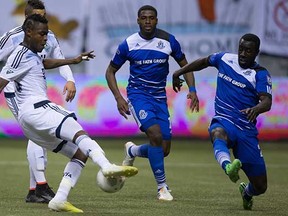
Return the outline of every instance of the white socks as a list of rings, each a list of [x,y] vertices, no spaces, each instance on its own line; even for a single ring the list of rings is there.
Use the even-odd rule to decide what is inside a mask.
[[[81,135],[76,139],[76,143],[82,152],[91,158],[94,163],[100,166],[101,170],[104,166],[110,165],[110,163],[106,157],[105,158],[105,154],[103,150],[98,144],[97,142],[93,140],[89,137],[85,135]]]
[[[68,162],[65,168],[63,177],[60,184],[54,199],[58,201],[67,201],[68,196],[71,189],[72,188],[75,186],[81,174],[81,172],[85,165],[83,162],[77,159],[73,159],[69,162]]]

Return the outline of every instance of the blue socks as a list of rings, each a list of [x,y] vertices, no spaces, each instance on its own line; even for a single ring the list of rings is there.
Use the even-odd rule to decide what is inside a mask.
[[[158,188],[160,188],[166,185],[166,179],[164,167],[164,155],[162,146],[149,146],[148,151],[148,158],[156,181],[158,186]]]
[[[213,143],[214,154],[215,158],[223,169],[225,172],[225,168],[227,164],[231,162],[230,157],[230,152],[227,146],[227,142],[221,139],[215,139]]]

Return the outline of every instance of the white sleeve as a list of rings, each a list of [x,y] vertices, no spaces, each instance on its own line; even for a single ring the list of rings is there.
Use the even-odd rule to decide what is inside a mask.
[[[14,50],[23,40],[24,36],[24,33],[21,25],[3,34],[0,39],[0,61],[5,61],[9,58],[8,57]]]
[[[7,37],[6,33],[5,35],[3,35],[0,39],[0,61],[6,61],[8,57],[13,51],[15,48],[15,47],[10,37]]]
[[[62,52],[58,41],[55,35],[52,32],[53,36],[53,50],[51,54],[51,57],[57,59],[63,59],[65,58]],[[71,81],[75,83],[75,81],[71,68],[67,65],[59,67],[59,71],[61,76],[67,81]]]
[[[6,80],[11,82],[15,80],[21,76],[29,71],[33,66],[30,61],[26,59],[22,60],[21,61],[16,67],[13,65],[14,59],[15,58],[10,56],[7,61],[0,74],[0,77]]]

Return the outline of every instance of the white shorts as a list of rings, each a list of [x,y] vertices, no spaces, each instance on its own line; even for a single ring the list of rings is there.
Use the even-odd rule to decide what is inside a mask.
[[[22,129],[26,137],[41,146],[50,150],[54,152],[59,152],[69,157],[71,154],[77,152],[78,146],[72,142],[75,134],[83,129],[80,124],[76,121],[76,117],[74,113],[69,111],[58,105],[47,100],[46,100],[35,103],[25,103],[25,106],[22,106],[19,112],[18,119]]]

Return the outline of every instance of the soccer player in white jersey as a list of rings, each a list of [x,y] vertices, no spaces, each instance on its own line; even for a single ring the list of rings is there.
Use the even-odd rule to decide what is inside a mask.
[[[27,157],[29,164],[30,180],[29,191],[25,199],[26,202],[39,203],[48,203],[55,195],[48,184],[45,176],[45,172],[47,161],[47,153],[46,149],[34,143],[33,141],[29,140],[27,147]],[[24,33],[21,25],[5,33],[0,39],[0,61],[7,60],[8,57],[13,51],[24,39]],[[45,47],[39,55],[43,58],[64,58],[57,40],[53,32],[49,31]],[[65,78],[67,82],[63,90],[63,94],[67,93],[66,97],[66,101],[72,101],[76,92],[75,83],[72,72],[69,66],[66,65],[59,68],[60,74]],[[15,100],[15,94],[14,83],[10,82],[4,90],[4,93],[8,107],[12,112],[16,119],[18,114],[18,106]],[[42,1],[36,0],[29,0],[26,5],[25,10],[25,16],[33,14],[39,14],[45,16],[46,14],[45,7]]]
[[[130,166],[118,166],[110,163],[101,147],[95,141],[91,139],[76,120],[75,114],[54,103],[50,102],[47,96],[47,86],[44,68],[49,69],[68,64],[79,64],[83,59],[88,60],[95,57],[93,51],[84,53],[73,59],[42,59],[37,53],[42,51],[47,43],[48,27],[48,22],[46,18],[38,14],[32,14],[25,19],[23,26],[23,30],[25,34],[23,42],[12,52],[7,61],[0,74],[0,94],[9,82],[14,81],[16,87],[15,98],[19,107],[18,117],[17,117],[25,136],[43,147],[55,152],[59,152],[71,159],[66,165],[63,176],[56,194],[54,198],[49,202],[48,206],[51,210],[78,213],[83,213],[81,209],[77,208],[67,201],[70,190],[75,186],[78,180],[88,158],[91,158],[93,162],[99,166],[104,176],[109,177],[120,176],[129,177],[137,174],[137,168]]]
[[[117,102],[117,106],[120,114],[126,118],[131,112],[137,123],[141,131],[145,132],[149,140],[149,144],[136,145],[130,141],[125,144],[125,158],[122,165],[132,165],[136,156],[148,158],[157,184],[157,199],[172,202],[173,198],[166,182],[166,177],[164,167],[164,159],[170,152],[172,136],[170,118],[167,102],[166,89],[165,91],[167,77],[169,73],[169,56],[173,57],[180,67],[187,64],[186,57],[182,51],[179,43],[174,36],[167,32],[160,29],[156,28],[158,21],[156,9],[149,5],[144,5],[138,11],[138,17],[137,22],[141,31],[131,35],[118,46],[118,49],[106,71],[106,78],[109,86]],[[122,96],[117,85],[115,74],[126,61],[130,61],[130,75],[127,88],[128,102]],[[193,74],[189,74],[184,77],[188,86],[190,91],[186,97],[191,100],[190,107],[192,111],[199,111],[199,104],[196,92]]]
[[[222,52],[216,53],[204,58],[199,59],[187,65],[173,74],[173,88],[177,93],[177,89],[181,84],[180,75],[193,71],[198,71],[212,65],[218,69],[218,73],[215,103],[215,115],[212,120],[209,129],[211,140],[213,144],[214,154],[216,159],[225,172],[229,177],[231,181],[236,183],[240,178],[238,173],[241,168],[249,179],[249,183],[240,183],[239,189],[242,197],[244,210],[252,210],[253,201],[252,197],[265,193],[267,189],[267,176],[265,162],[259,144],[258,137],[258,131],[256,127],[256,119],[259,114],[269,111],[272,105],[272,84],[271,77],[268,71],[254,61],[259,52],[260,44],[260,39],[254,34],[244,34],[239,41],[238,55],[230,53]],[[229,148],[232,148],[235,159],[231,162]]]

